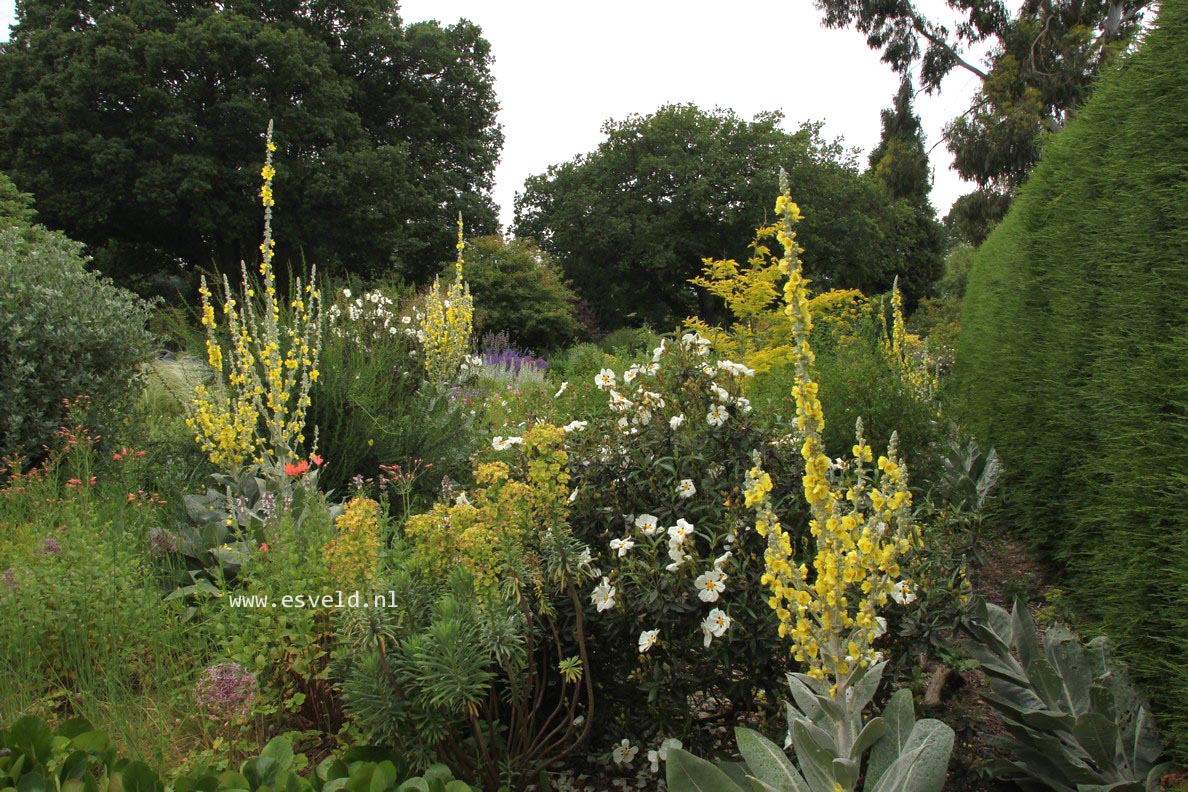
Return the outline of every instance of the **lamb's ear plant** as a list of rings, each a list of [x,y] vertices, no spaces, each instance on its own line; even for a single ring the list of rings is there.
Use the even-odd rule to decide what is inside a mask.
[[[883,716],[865,720],[863,713],[877,691],[885,664],[872,644],[886,628],[878,610],[892,597],[903,603],[915,597],[910,582],[899,580],[901,556],[918,545],[920,535],[913,524],[906,470],[898,458],[894,434],[887,452],[870,470],[875,455],[864,439],[860,419],[850,460],[834,462],[826,455],[822,436],[825,420],[813,367],[814,357],[809,340],[813,321],[793,227],[800,216],[782,174],[775,235],[785,252],[778,265],[787,278],[784,288],[785,311],[792,323],[797,418],[793,435],[800,443],[806,469],[801,483],[811,516],[809,526],[815,545],[811,568],[793,557],[793,544],[772,505],[773,478],[756,463],[745,478],[745,505],[755,510],[755,531],[768,540],[762,583],[771,590],[770,606],[776,611],[781,637],[790,639],[792,656],[809,670],[788,676],[793,702],[788,705],[789,738],[797,759],[795,765],[776,744],[746,728],[737,730],[739,749],[746,762],[743,778],[752,789],[779,792],[853,792],[859,788],[864,754],[870,752],[862,789],[866,792],[938,792],[943,786],[955,734],[939,720],[915,721],[909,691],[896,693]],[[666,778],[672,791],[745,789],[722,769],[677,750],[669,753]]]
[[[1009,752],[1011,758],[994,761],[991,771],[1028,789],[1051,789],[1060,792],[1143,792],[1160,789],[1160,779],[1172,769],[1171,763],[1158,763],[1164,752],[1151,714],[1121,670],[1110,661],[1108,640],[1101,636],[1084,645],[1067,629],[1059,625],[1048,626],[1041,641],[1026,605],[1017,600],[1012,612],[980,599],[971,604],[971,617],[964,627],[974,640],[965,645],[990,679],[991,691],[981,696],[997,713],[1009,736],[994,736],[993,743]]]

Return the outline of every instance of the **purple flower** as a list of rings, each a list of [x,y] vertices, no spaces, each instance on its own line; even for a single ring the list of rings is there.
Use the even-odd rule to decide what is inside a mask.
[[[177,535],[166,529],[156,528],[150,533],[149,542],[149,551],[151,555],[159,558],[178,551],[178,539]]]
[[[12,567],[6,569],[0,577],[4,584],[14,589],[17,589],[16,569]]]
[[[40,553],[51,555],[57,557],[61,555],[61,547],[59,542],[52,537],[46,537],[43,541]]]
[[[257,678],[237,663],[228,662],[213,665],[207,668],[197,682],[195,696],[198,707],[212,720],[230,721],[246,717],[259,693]]]

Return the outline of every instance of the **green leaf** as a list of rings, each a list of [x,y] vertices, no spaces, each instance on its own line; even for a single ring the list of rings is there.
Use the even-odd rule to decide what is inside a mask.
[[[887,727],[886,721],[881,717],[875,717],[865,724],[855,741],[849,758],[859,762],[863,753],[874,744],[886,733]]]
[[[41,719],[33,716],[24,716],[16,721],[12,726],[9,732],[9,748],[27,753],[39,763],[44,765],[49,762],[52,755],[53,733]]]
[[[780,747],[756,731],[738,726],[735,731],[739,751],[745,760],[751,775],[780,792],[810,792],[802,777]]]
[[[1070,731],[1100,770],[1107,771],[1115,766],[1115,759],[1120,746],[1117,726],[1099,713],[1088,713],[1076,719]]]
[[[680,749],[669,748],[666,764],[666,778],[669,789],[673,792],[740,792],[741,788],[736,784],[721,770],[709,762]]]
[[[885,723],[883,736],[874,743],[867,766],[865,786],[873,788],[883,774],[897,759],[916,723],[912,695],[909,689],[903,688],[894,693],[880,716]]]
[[[927,719],[916,722],[899,757],[878,780],[870,792],[940,792],[943,788],[954,740],[954,733],[952,729],[939,721]]]
[[[277,736],[268,742],[261,752],[260,756],[272,759],[278,764],[279,769],[286,770],[291,768],[294,758],[294,754],[291,741],[286,736]]]
[[[810,789],[832,789],[834,783],[832,765],[835,755],[818,742],[813,730],[822,731],[805,720],[797,720],[792,724],[793,744],[799,768]]]

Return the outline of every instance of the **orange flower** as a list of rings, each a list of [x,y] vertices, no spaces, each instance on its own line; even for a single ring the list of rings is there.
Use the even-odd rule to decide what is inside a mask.
[[[324,461],[320,455],[315,454],[311,458],[312,462],[315,467],[319,467],[323,465]]]
[[[290,476],[298,476],[308,471],[309,469],[309,463],[305,459],[296,464],[290,463],[285,463],[285,473]]]

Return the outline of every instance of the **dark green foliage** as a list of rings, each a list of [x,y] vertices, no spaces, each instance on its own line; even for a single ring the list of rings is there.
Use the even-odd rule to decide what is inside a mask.
[[[157,773],[144,763],[118,756],[113,740],[83,719],[67,720],[55,732],[39,718],[27,715],[0,732],[0,784],[3,788],[34,792],[95,792],[103,788],[129,792],[163,792],[165,787]],[[193,769],[177,777],[170,787],[177,792],[236,790],[243,792],[313,792],[327,788],[352,792],[468,792],[472,787],[455,779],[446,767],[434,764],[422,775],[410,778],[410,768],[401,758],[385,751],[363,747],[348,749],[342,756],[323,759],[312,774],[302,775],[310,763],[306,756],[296,753],[288,736],[277,736],[265,745],[259,756],[244,761],[238,769],[220,773],[208,768]]]
[[[530,240],[506,241],[497,235],[470,240],[465,251],[465,276],[470,286],[475,306],[475,329],[477,334],[507,332],[513,345],[540,352],[561,347],[575,338],[582,330],[574,316],[576,297],[564,281],[559,269],[549,254],[541,250]]]
[[[469,479],[468,457],[475,448],[474,419],[456,391],[436,391],[424,381],[424,370],[414,343],[396,313],[363,299],[359,304],[372,308],[371,318],[352,321],[347,310],[352,301],[338,297],[338,314],[325,331],[319,366],[321,376],[312,391],[308,422],[318,430],[318,452],[326,462],[319,475],[320,488],[344,493],[355,475],[373,479],[380,474],[380,465],[400,465],[404,472],[416,471],[415,494],[432,500],[445,477],[457,482]],[[383,315],[389,326],[374,325],[375,318]],[[393,327],[402,332],[389,333]]]
[[[477,27],[465,21],[445,29],[432,22],[402,26],[394,0],[303,3],[118,1],[99,8],[52,0],[22,1],[11,41],[0,46],[0,163],[21,189],[36,195],[44,223],[88,244],[104,272],[145,290],[183,282],[199,267],[233,268],[256,258],[260,235],[258,193],[264,129],[275,118],[278,213],[274,220],[278,259],[378,275],[393,267],[408,279],[424,279],[451,248],[453,221],[461,210],[470,228],[481,233],[495,230],[495,214],[488,192],[502,136],[496,125],[489,47]]]
[[[603,329],[633,326],[671,327],[694,313],[711,322],[724,318],[722,305],[687,282],[701,273],[703,257],[747,259],[754,229],[769,221],[779,168],[786,169],[805,219],[797,228],[807,268],[819,282],[873,293],[888,290],[897,273],[916,290],[931,276],[914,276],[905,269],[915,266],[909,253],[927,234],[894,212],[894,204],[873,180],[861,177],[854,159],[839,143],[822,140],[819,125],[807,124],[794,133],[783,131],[779,113],[762,113],[749,122],[728,111],[705,112],[692,105],[668,105],[649,115],[605,124],[606,138],[596,150],[530,178],[516,203],[516,236],[534,238],[556,258],[579,295],[589,303]]]
[[[148,304],[89,270],[80,244],[41,227],[15,226],[0,230],[0,358],[0,455],[21,453],[38,456],[67,414],[63,399],[90,396],[93,421],[112,416],[135,395],[140,366],[152,355],[153,339],[145,328],[150,312]]]
[[[1016,523],[1068,569],[1074,601],[1112,637],[1174,737],[1188,737],[1188,588],[1188,509],[1183,496],[1188,486],[1188,197],[1188,138],[1183,107],[1188,106],[1188,4],[1178,0],[1164,4],[1158,25],[1139,52],[1107,76],[1076,119],[1052,142],[1012,211],[979,251],[966,290],[956,376],[969,426],[998,449],[1006,471],[1010,513]]]

